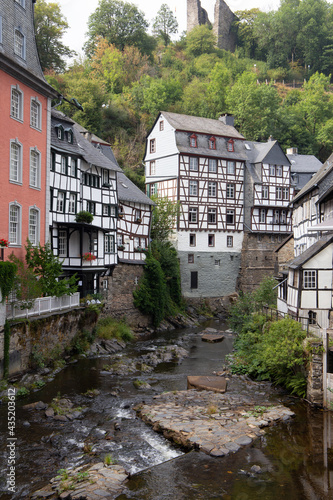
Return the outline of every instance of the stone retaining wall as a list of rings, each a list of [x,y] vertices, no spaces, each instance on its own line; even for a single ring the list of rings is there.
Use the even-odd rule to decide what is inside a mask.
[[[311,403],[319,406],[323,406],[323,352],[322,354],[323,345],[321,341],[315,343],[311,342],[311,350],[309,364],[308,368],[307,383],[307,398]]]

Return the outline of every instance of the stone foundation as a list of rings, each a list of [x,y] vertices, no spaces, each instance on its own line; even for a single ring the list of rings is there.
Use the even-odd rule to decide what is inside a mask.
[[[310,359],[308,368],[307,385],[307,399],[313,404],[319,406],[323,406],[323,352],[322,354],[323,345],[321,341],[316,342],[312,342],[311,345]]]

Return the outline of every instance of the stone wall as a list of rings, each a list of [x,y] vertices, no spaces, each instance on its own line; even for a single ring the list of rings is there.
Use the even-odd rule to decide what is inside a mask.
[[[316,342],[312,342],[311,345],[310,361],[309,362],[307,380],[307,398],[313,405],[323,406],[323,352],[322,354],[323,345],[321,341]]]
[[[187,32],[191,31],[195,27],[204,24],[210,24],[206,10],[202,8],[200,0],[187,0]]]
[[[84,309],[80,308],[69,311],[23,321],[11,322],[11,330],[9,356],[9,374],[12,375],[26,371],[29,367],[29,363],[31,356],[34,351],[38,354],[46,358],[52,357],[52,353],[59,352],[63,352],[78,332],[83,328],[88,330],[94,328],[96,321],[96,316],[87,314]],[[3,374],[4,340],[3,327],[0,331],[0,378]]]
[[[129,324],[134,327],[145,327],[149,326],[149,318],[143,315],[134,307],[133,300],[133,292],[136,288],[140,279],[143,274],[143,264],[119,263],[113,271],[112,276],[107,277],[108,287],[105,299],[106,300],[102,315],[103,316],[111,316],[117,319],[125,318]]]

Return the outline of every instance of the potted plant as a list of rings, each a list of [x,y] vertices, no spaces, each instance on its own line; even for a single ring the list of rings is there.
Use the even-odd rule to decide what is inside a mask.
[[[75,217],[76,222],[81,223],[86,223],[90,224],[93,220],[94,217],[90,212],[86,211],[81,211],[77,213]]]
[[[87,252],[82,255],[82,260],[85,261],[92,261],[96,260],[96,256],[94,255],[90,252]]]
[[[125,247],[124,246],[123,244],[119,245],[118,246],[118,250],[123,251]]]
[[[9,243],[8,240],[7,240],[3,238],[1,238],[0,241],[0,246],[1,248],[8,247]]]

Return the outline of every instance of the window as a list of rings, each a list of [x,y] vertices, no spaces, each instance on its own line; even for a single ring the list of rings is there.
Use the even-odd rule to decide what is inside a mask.
[[[198,194],[198,182],[196,181],[190,180],[189,185],[189,195],[192,196],[197,196]]]
[[[109,183],[109,171],[107,169],[103,169],[102,172],[102,178],[103,186],[104,186],[108,187]]]
[[[189,160],[189,167],[190,171],[198,171],[198,158],[194,157],[190,157]]]
[[[190,288],[193,289],[197,289],[198,287],[198,272],[196,271],[192,271],[190,275]]]
[[[217,258],[214,262],[215,267],[216,266],[220,266],[221,262],[219,258],[217,261]]]
[[[280,214],[279,210],[274,210],[273,219],[273,224],[279,224],[280,222]]]
[[[263,185],[262,188],[262,199],[268,199],[269,197],[269,186],[265,185]]]
[[[159,124],[159,130],[162,131],[164,130],[164,122],[162,119]]]
[[[208,162],[208,171],[211,173],[216,173],[217,171],[217,160],[215,159],[209,159]]]
[[[92,214],[95,215],[96,211],[96,203],[92,201],[88,201],[87,199],[86,204],[86,210]]]
[[[20,90],[18,85],[11,87],[11,117],[21,121],[23,120],[23,94]]]
[[[74,177],[76,177],[77,173],[77,160],[73,158],[69,157],[68,158],[68,175]]]
[[[66,230],[59,230],[58,235],[58,255],[62,257],[66,257],[67,255],[67,234]]]
[[[270,176],[275,176],[275,165],[270,165],[269,168],[269,172]]]
[[[216,138],[214,137],[210,137],[209,140],[208,145],[209,143],[209,149],[215,150],[216,148]]]
[[[264,209],[260,209],[259,216],[259,222],[262,223],[266,223],[266,210]]]
[[[231,139],[230,139],[227,144],[227,148],[228,152],[234,152],[234,141]]]
[[[276,187],[276,199],[278,200],[282,200],[282,187]]]
[[[150,153],[155,153],[156,151],[156,141],[155,139],[151,139],[150,142]]]
[[[149,185],[150,187],[150,195],[152,196],[157,194],[157,184],[153,184]]]
[[[155,175],[156,173],[156,163],[155,161],[151,161],[150,164],[150,175]]]
[[[29,181],[30,187],[36,188],[40,188],[40,153],[35,149],[34,149],[30,151],[30,170]]]
[[[134,237],[134,249],[140,248],[140,238],[138,237]]]
[[[198,219],[198,209],[195,207],[190,207],[189,210],[189,222],[192,223],[197,223]]]
[[[61,159],[61,173],[63,174],[67,174],[67,158],[63,156]]]
[[[102,207],[102,215],[105,216],[110,216],[115,217],[116,215],[116,207],[113,205],[107,204],[103,204]]]
[[[197,136],[194,134],[193,133],[190,137],[190,145],[191,147],[195,147],[196,149],[197,145]]]
[[[213,234],[209,234],[208,237],[208,246],[210,247],[214,247],[215,245],[215,235]]]
[[[21,243],[21,208],[19,205],[15,204],[11,204],[10,206],[9,213],[9,241],[11,245],[20,245]]]
[[[285,187],[283,187],[282,192],[282,199],[285,200],[289,200],[289,188]]]
[[[226,189],[226,197],[230,199],[234,199],[235,197],[235,185],[233,184],[227,184]]]
[[[233,236],[227,236],[227,247],[233,247]]]
[[[280,215],[280,223],[282,224],[286,224],[286,212],[285,210],[281,210]]]
[[[146,238],[142,237],[140,239],[140,244],[141,248],[144,248],[142,249],[146,248]]]
[[[194,263],[194,254],[188,254],[188,263]]]
[[[208,223],[211,224],[216,224],[216,209],[214,208],[208,208]]]
[[[282,166],[276,166],[276,176],[282,177]]]
[[[71,129],[67,129],[66,132],[67,138],[67,142],[71,144],[73,144],[73,131]]]
[[[114,235],[110,234],[105,234],[104,237],[104,252],[107,254],[114,253],[115,249],[114,239]]]
[[[64,213],[65,211],[65,192],[61,191],[58,191],[57,201],[56,210],[58,212]]]
[[[83,184],[93,187],[99,188],[100,186],[100,177],[96,174],[92,174],[88,172],[85,172],[83,175]]]
[[[39,213],[37,209],[33,208],[31,208],[29,212],[29,239],[31,243],[33,246],[37,246],[39,242]]]
[[[76,195],[75,193],[71,193],[69,194],[68,209],[68,213],[71,214],[75,214],[76,212]]]
[[[57,130],[57,137],[59,140],[63,140],[64,134],[64,130],[62,126],[58,126],[56,130]]]
[[[316,271],[314,270],[310,271],[308,270],[304,270],[303,273],[303,288],[306,289],[316,289],[316,281],[317,283],[316,275]]]
[[[235,211],[232,209],[227,209],[226,219],[226,223],[229,224],[234,224],[235,222]]]
[[[30,126],[36,129],[41,130],[41,106],[37,98],[32,98],[31,100],[30,113]]]
[[[194,247],[196,246],[196,235],[194,234],[190,234],[189,237],[189,246]]]
[[[140,222],[142,221],[141,210],[139,209],[135,209],[134,216],[135,222],[141,223]]]
[[[208,182],[208,196],[211,197],[216,197],[217,193],[217,183],[215,182]]]
[[[123,244],[123,239],[122,235],[117,235],[117,244],[118,246],[122,246]]]
[[[25,0],[15,0],[15,2],[19,4],[21,7],[25,8]]]
[[[311,310],[308,312],[309,324],[311,325],[315,325],[317,322],[317,313]]]
[[[25,59],[25,38],[23,34],[20,29],[16,28],[14,32],[14,52],[15,54],[23,59]]]
[[[232,175],[236,174],[235,173],[235,162],[233,161],[228,161],[227,164],[227,174]]]
[[[10,181],[17,183],[22,183],[22,147],[20,143],[16,140],[11,142],[10,157]]]

